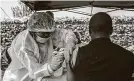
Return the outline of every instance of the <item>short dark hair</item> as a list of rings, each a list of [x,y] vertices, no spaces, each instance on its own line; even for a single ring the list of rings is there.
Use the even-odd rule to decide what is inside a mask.
[[[91,18],[89,24],[89,31],[91,34],[91,31],[96,32],[100,32],[108,34],[112,34],[113,30],[112,23],[112,19],[111,18],[107,13],[103,12],[101,12],[94,14]]]

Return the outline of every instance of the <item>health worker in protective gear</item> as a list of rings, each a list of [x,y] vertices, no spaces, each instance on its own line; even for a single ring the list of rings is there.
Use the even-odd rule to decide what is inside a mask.
[[[77,39],[75,35],[72,31],[63,29],[59,29],[55,27],[53,13],[49,11],[50,12],[34,12],[30,18],[29,19],[27,25],[27,29],[18,34],[14,40],[13,41],[9,49],[8,48],[8,52],[12,60],[9,66],[6,70],[3,79],[3,81],[66,81],[66,74],[67,70],[66,69],[66,65],[68,62],[70,58],[70,54],[73,54],[73,51],[77,42]],[[64,50],[60,50],[58,51],[56,50],[60,48],[64,48]],[[65,61],[66,59],[66,63]]]

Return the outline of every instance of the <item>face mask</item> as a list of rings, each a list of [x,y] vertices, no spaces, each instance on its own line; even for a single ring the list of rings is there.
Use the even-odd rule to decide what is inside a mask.
[[[46,38],[42,38],[37,35],[36,37],[36,41],[40,43],[44,43],[48,41],[50,37]]]

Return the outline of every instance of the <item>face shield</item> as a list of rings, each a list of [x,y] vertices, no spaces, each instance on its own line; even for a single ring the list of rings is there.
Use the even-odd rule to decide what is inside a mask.
[[[46,43],[49,39],[50,37],[45,38],[39,37],[41,36],[36,35],[35,39],[38,43],[42,43],[42,44]]]
[[[42,38],[49,38],[51,36],[52,32],[39,32],[35,33],[36,35],[37,36],[38,36]]]

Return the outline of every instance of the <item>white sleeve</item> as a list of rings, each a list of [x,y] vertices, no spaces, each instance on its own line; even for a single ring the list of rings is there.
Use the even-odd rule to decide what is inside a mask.
[[[48,63],[47,63],[43,65],[39,64],[37,59],[36,59],[32,53],[32,51],[31,53],[28,49],[22,48],[19,53],[18,56],[18,57],[24,66],[28,69],[29,73],[29,75],[32,79],[33,78],[44,76],[51,76],[48,70]],[[43,71],[43,75],[42,73]]]
[[[50,69],[51,68],[48,69],[49,66],[47,62],[42,68],[43,69],[37,70],[39,71],[34,72],[34,75],[37,77],[48,76],[52,75],[48,72],[51,72],[49,71]]]
[[[62,30],[62,33],[63,31],[61,38],[62,36],[62,38],[66,44],[66,46],[73,47],[75,46],[78,41],[75,34],[74,35],[73,31],[69,30]]]

